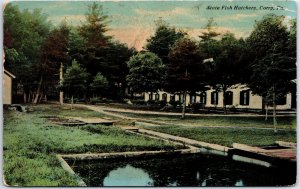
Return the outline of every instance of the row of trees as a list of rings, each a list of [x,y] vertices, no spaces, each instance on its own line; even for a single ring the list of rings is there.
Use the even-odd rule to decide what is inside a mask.
[[[5,67],[17,76],[15,83],[23,95],[24,102],[38,103],[53,90],[64,90],[70,97],[74,95],[86,99],[98,95],[121,100],[127,86],[131,87],[134,92],[156,92],[161,89],[172,93],[177,92],[184,94],[184,101],[187,93],[193,94],[197,91],[205,91],[208,84],[218,90],[223,91],[224,97],[223,107],[226,114],[225,93],[231,85],[239,83],[247,84],[254,93],[264,97],[266,104],[271,104],[274,108],[274,124],[276,111],[276,102],[278,98],[292,90],[294,84],[292,80],[296,78],[296,21],[292,19],[287,26],[284,21],[285,17],[271,14],[256,22],[254,29],[247,39],[237,39],[232,33],[220,34],[215,31],[216,25],[211,18],[206,25],[206,32],[199,33],[199,41],[191,39],[185,32],[172,27],[161,19],[155,22],[157,26],[154,35],[148,39],[143,51],[137,53],[135,49],[117,41],[106,33],[109,30],[107,16],[103,14],[102,7],[93,2],[88,8],[85,21],[78,27],[70,26],[65,21],[55,28],[39,10],[31,12],[26,10],[22,12],[15,6],[8,4],[4,12],[4,48],[6,56],[6,63]],[[65,76],[63,82],[59,83],[59,68],[64,67]],[[183,102],[183,118],[185,114],[185,102]]]
[[[106,35],[107,28],[107,16],[103,14],[102,7],[95,3],[89,6],[86,15],[86,19],[81,25],[76,27],[68,25],[64,20],[59,26],[55,27],[48,21],[46,16],[40,10],[28,11],[20,11],[18,7],[12,4],[8,4],[4,12],[4,49],[6,57],[5,67],[17,76],[14,82],[14,92],[22,93],[24,103],[38,103],[44,98],[51,95],[54,91],[57,97],[57,91],[63,89],[70,97],[74,94],[79,97],[86,99],[94,95],[108,96],[115,99],[121,99],[126,87],[126,77],[128,73],[127,62],[131,56],[137,52],[134,48],[128,48],[126,44],[120,43],[111,36]],[[66,82],[59,85],[59,70],[62,65],[66,74]],[[84,73],[80,75],[74,74],[79,70]]]
[[[214,87],[215,89],[223,92],[223,101],[224,113],[226,113],[226,92],[230,86],[240,83],[248,85],[254,94],[260,95],[264,98],[265,104],[273,106],[274,124],[276,127],[276,102],[283,96],[295,89],[295,84],[293,80],[296,78],[296,21],[291,19],[287,26],[284,21],[285,17],[271,14],[266,16],[261,20],[256,22],[254,29],[248,38],[244,39],[236,39],[233,33],[228,33],[221,35],[214,30],[215,26],[213,19],[209,20],[205,31],[199,37],[199,41],[192,40],[187,34],[170,26],[164,22],[160,21],[157,27],[155,34],[148,39],[145,48],[145,52],[141,52],[131,58],[128,63],[129,67],[129,74],[127,78],[129,84],[135,91],[140,92],[146,91],[153,92],[162,89],[169,92],[180,92],[184,94],[184,101],[187,93],[194,93],[197,91],[205,91],[208,85]],[[183,102],[183,112],[182,116],[184,119],[185,113],[185,102]]]

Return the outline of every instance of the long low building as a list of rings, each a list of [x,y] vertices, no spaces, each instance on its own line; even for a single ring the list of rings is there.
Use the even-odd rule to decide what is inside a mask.
[[[226,107],[233,107],[239,109],[262,109],[264,105],[262,97],[258,95],[254,95],[249,88],[244,85],[236,85],[229,88],[226,92]],[[204,92],[197,92],[194,94],[187,94],[186,99],[186,104],[187,106],[193,103],[201,103],[204,107],[208,107],[223,108],[223,92],[219,92],[211,88],[211,89]],[[144,95],[144,100],[147,101],[151,100],[171,102],[169,101],[173,100],[178,101],[183,104],[183,96],[185,95],[178,93],[172,94],[162,91],[155,93],[146,92]],[[282,98],[278,101],[276,109],[280,110],[288,110],[296,108],[296,95],[289,93]],[[269,107],[270,110],[273,107]]]

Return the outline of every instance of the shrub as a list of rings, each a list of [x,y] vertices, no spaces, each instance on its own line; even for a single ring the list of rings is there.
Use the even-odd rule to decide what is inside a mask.
[[[178,104],[179,105],[180,104],[179,101],[175,101],[173,100],[168,103],[174,107],[172,108],[176,108]]]
[[[162,108],[166,106],[167,104],[167,102],[162,100],[158,102],[159,106]]]
[[[132,103],[136,105],[145,105],[148,104],[144,101],[146,100],[140,99],[134,99],[136,100],[131,100]]]
[[[202,103],[194,103],[190,104],[190,106],[192,110],[192,111],[196,111],[200,109],[204,108],[204,104]]]
[[[90,98],[90,104],[94,105],[99,102],[99,100],[96,96],[95,98]]]
[[[233,105],[229,107],[229,111],[234,112],[238,111],[237,110],[235,106]]]
[[[148,100],[147,103],[149,105],[154,105],[155,103],[155,101],[153,100]]]

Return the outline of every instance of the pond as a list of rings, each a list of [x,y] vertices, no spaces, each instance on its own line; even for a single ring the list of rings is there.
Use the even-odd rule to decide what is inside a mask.
[[[77,161],[67,160],[69,164],[78,175],[85,181],[88,186],[282,186],[293,185],[296,181],[296,166],[292,168],[283,167],[283,168],[273,167],[269,168],[251,164],[234,161],[226,157],[214,155],[202,154],[190,154],[188,155],[159,157],[116,159],[109,159],[91,160]]]

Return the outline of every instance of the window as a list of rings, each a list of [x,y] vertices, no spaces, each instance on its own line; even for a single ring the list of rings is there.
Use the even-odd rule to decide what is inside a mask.
[[[149,95],[149,100],[153,100],[153,97],[151,92]]]
[[[285,105],[286,103],[286,95],[282,96],[284,95],[280,96],[278,96],[276,100],[276,104],[279,105]]]
[[[179,101],[182,105],[183,103],[183,96],[185,95],[181,94],[179,96]]]
[[[155,95],[155,100],[158,101],[159,99],[159,94],[157,92]]]
[[[225,105],[232,105],[233,103],[233,92],[231,91],[226,91],[225,94]]]
[[[206,92],[202,92],[200,95],[200,103],[202,104],[206,104]]]
[[[170,97],[170,101],[175,101],[175,95],[171,95]]]
[[[168,94],[164,93],[162,95],[162,101],[167,101],[167,95]]]
[[[217,105],[218,103],[218,92],[215,91],[211,93],[211,104]]]
[[[193,93],[191,96],[190,94],[190,104],[191,104],[196,102],[196,97]]]
[[[249,105],[250,91],[248,90],[243,90],[245,91],[241,91],[240,94],[240,105]]]

